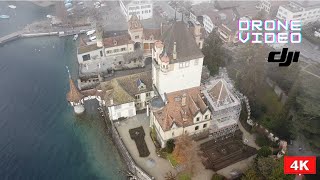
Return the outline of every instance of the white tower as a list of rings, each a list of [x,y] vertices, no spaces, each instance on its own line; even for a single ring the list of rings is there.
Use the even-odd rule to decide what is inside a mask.
[[[163,100],[165,100],[165,93],[173,92],[200,86],[202,69],[203,59],[204,56],[198,46],[194,38],[192,33],[187,29],[186,25],[182,22],[175,22],[167,31],[163,33],[162,41],[156,41],[153,48],[152,53],[152,71],[153,83]]]
[[[70,89],[68,93],[67,94],[67,99],[69,103],[70,101],[71,106],[73,106],[76,114],[80,114],[84,112],[85,110],[83,103],[83,99],[84,95],[78,90],[73,81],[71,78],[68,67],[67,68],[69,75],[69,79]]]

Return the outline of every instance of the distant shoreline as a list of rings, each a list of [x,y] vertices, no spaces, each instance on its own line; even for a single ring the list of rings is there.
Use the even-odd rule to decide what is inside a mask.
[[[55,2],[53,1],[30,1],[34,4],[42,7],[48,7],[55,4]]]

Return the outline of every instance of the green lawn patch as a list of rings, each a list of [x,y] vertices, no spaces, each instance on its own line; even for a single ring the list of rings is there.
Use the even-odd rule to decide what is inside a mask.
[[[178,177],[179,180],[191,180],[191,175],[187,173],[181,173],[183,174],[179,174]]]
[[[179,164],[178,163],[170,152],[169,154],[168,152],[167,157],[167,158],[173,167],[175,167]]]

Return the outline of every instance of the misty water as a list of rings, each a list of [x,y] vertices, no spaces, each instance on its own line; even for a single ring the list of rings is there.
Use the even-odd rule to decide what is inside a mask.
[[[76,45],[72,38],[46,37],[39,38],[21,39],[6,44],[0,48],[0,168],[0,179],[91,179],[106,179],[110,180],[125,179],[122,172],[125,167],[116,149],[107,135],[105,124],[98,116],[97,109],[98,105],[96,101],[91,101],[86,104],[86,114],[79,116],[75,115],[72,108],[66,101],[66,94],[69,90],[68,75],[65,66],[69,66],[74,80],[77,76]],[[20,29],[28,23],[43,18],[50,13],[50,8],[41,8],[28,2],[0,2],[0,14],[11,15],[9,20],[0,20],[0,37]],[[13,4],[17,6],[15,10],[7,8],[8,4]]]

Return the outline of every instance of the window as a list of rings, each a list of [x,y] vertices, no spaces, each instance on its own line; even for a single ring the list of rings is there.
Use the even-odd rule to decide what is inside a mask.
[[[139,39],[139,35],[138,35],[134,37],[136,38],[134,39]]]
[[[119,49],[114,49],[113,52],[115,53],[119,52]]]
[[[121,109],[121,104],[119,105],[114,107],[115,110]]]
[[[186,63],[185,61],[185,67],[189,67],[189,63],[190,64],[188,60]]]
[[[195,130],[198,130],[199,128],[199,126],[197,126],[196,125]]]
[[[102,49],[100,52],[100,55],[102,58],[103,54]]]
[[[198,116],[196,119],[197,122],[201,120],[200,119]]]
[[[150,97],[150,92],[147,92],[146,95],[146,97]]]
[[[111,50],[107,50],[106,52],[107,54],[111,54],[113,52]]]
[[[125,48],[121,48],[121,51],[125,51],[127,49]]]
[[[208,115],[205,115],[205,119],[208,119]]]
[[[137,101],[138,100],[140,99],[140,95],[136,95],[135,97]]]
[[[174,135],[174,131],[172,131],[172,138]]]
[[[90,58],[90,54],[87,54],[82,56],[84,62],[85,61],[92,59]]]
[[[151,10],[149,10],[149,13],[151,13]]]
[[[199,63],[199,59],[195,59],[197,60],[194,60],[194,64],[196,67]]]
[[[179,63],[179,68],[183,68],[183,63]]]
[[[207,124],[203,124],[203,128],[206,128],[207,126]]]

